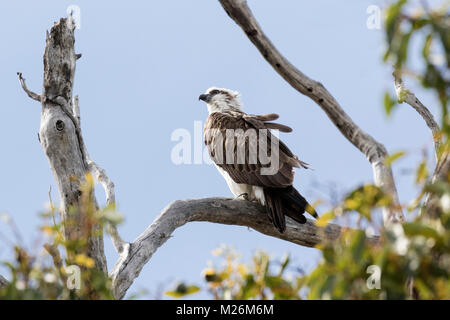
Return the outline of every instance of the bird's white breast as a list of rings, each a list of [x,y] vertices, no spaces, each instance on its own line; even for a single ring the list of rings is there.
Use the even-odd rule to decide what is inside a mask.
[[[265,205],[265,201],[263,189],[262,187],[245,184],[239,184],[233,181],[233,180],[227,172],[220,167],[216,165],[216,167],[222,175],[227,183],[230,190],[235,197],[241,196],[243,194],[248,194],[248,201],[257,201],[263,205]]]

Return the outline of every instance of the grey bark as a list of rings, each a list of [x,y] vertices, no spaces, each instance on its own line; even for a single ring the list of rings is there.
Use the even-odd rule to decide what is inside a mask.
[[[244,200],[223,198],[203,198],[205,199],[178,200],[168,205],[155,220],[127,249],[118,261],[110,274],[113,282],[114,294],[116,298],[121,299],[145,265],[156,251],[160,247],[169,239],[175,230],[189,222],[208,222],[249,227],[263,234],[291,242],[302,246],[313,247],[326,240],[334,240],[338,238],[344,228],[334,224],[330,224],[323,228],[315,226],[314,221],[308,220],[306,224],[299,224],[286,216],[286,232],[280,233],[269,220],[265,208],[258,204]],[[376,236],[371,241],[379,241]]]
[[[441,131],[440,127],[435,120],[434,117],[427,107],[416,97],[414,93],[408,90],[405,86],[401,77],[400,71],[396,70],[393,74],[394,78],[394,85],[398,100],[401,103],[405,102],[411,106],[421,116],[432,133],[434,145],[436,162],[439,158],[439,150],[442,143],[441,135]]]
[[[450,171],[450,153],[448,149],[446,149],[438,161],[431,180],[431,183],[443,182],[448,183],[448,175]],[[442,208],[440,204],[440,196],[436,194],[427,194],[423,207],[420,214],[426,214],[430,218],[438,218],[442,213]]]
[[[85,175],[88,171],[84,146],[79,126],[73,113],[72,102],[72,94],[76,65],[76,61],[79,56],[75,54],[74,43],[74,25],[71,17],[56,22],[47,35],[44,56],[44,75],[43,92],[39,95],[32,92],[26,88],[25,81],[19,72],[19,79],[25,91],[32,99],[40,101],[42,105],[41,122],[39,134],[41,145],[47,157],[60,193],[64,230],[67,239],[78,239],[87,237],[83,227],[85,218],[79,210],[70,210],[78,207],[80,195],[80,186],[85,180]],[[98,227],[94,227],[95,231],[89,232],[89,248],[88,255],[94,259],[97,268],[106,272],[107,268],[101,232]]]
[[[81,129],[81,121],[79,99],[78,95],[72,99],[72,106],[73,114],[75,119],[74,121],[77,125],[79,129],[79,133],[81,142],[81,149],[84,155],[86,165],[89,171],[93,173],[96,178],[101,184],[104,189],[106,197],[106,205],[115,205],[115,185],[106,173],[106,171],[102,168],[95,162],[91,158],[85,145],[82,138]],[[126,244],[121,238],[116,227],[116,226],[108,224],[107,227],[113,241],[113,244],[116,250],[119,254],[123,251]]]
[[[442,135],[440,127],[435,120],[433,115],[425,105],[416,97],[414,93],[407,89],[404,84],[399,69],[393,72],[395,90],[397,95],[398,101],[401,103],[405,102],[415,109],[425,122],[432,134],[433,138],[435,152],[436,166],[430,183],[435,183],[441,181],[448,182],[448,178],[447,175],[450,169],[450,156],[446,147],[441,153],[442,139]],[[436,195],[427,194],[420,214],[426,213],[430,217],[434,218],[441,214],[441,207],[439,203],[440,198]]]
[[[8,285],[8,281],[2,276],[0,274],[0,289],[3,287]]]

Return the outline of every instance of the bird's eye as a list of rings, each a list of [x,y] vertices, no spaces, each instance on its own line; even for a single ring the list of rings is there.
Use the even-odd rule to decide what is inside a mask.
[[[220,91],[216,89],[212,90],[210,93],[211,95],[215,95],[219,93]]]

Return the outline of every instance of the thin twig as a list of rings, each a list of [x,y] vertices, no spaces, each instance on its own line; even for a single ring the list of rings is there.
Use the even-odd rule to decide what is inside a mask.
[[[42,99],[41,95],[35,93],[28,89],[26,85],[26,81],[25,78],[22,77],[22,73],[21,72],[17,72],[18,78],[24,91],[26,92],[28,96],[34,100],[41,102],[42,100]]]
[[[58,249],[56,245],[48,243],[47,243],[43,245],[45,249],[50,255],[52,257],[53,263],[57,271],[64,283],[68,282],[67,281],[67,278],[63,271],[63,263]]]
[[[435,120],[433,115],[425,105],[409,90],[405,86],[402,79],[400,70],[395,70],[393,73],[395,90],[397,95],[398,101],[401,103],[405,102],[415,109],[423,119],[431,131],[433,136],[434,145],[435,153],[436,160],[438,160],[439,150],[442,143],[441,132],[440,126],[438,124]]]
[[[106,201],[107,205],[115,205],[115,188],[114,184],[108,176],[105,170],[95,163],[91,158],[87,150],[84,140],[81,140],[81,146],[83,153],[85,157],[85,161],[89,171],[93,173],[104,189],[106,196]],[[111,236],[116,251],[120,254],[124,253],[124,250],[130,246],[125,242],[120,236],[116,226],[112,224],[108,223],[107,228]],[[81,121],[80,112],[79,99],[78,95],[73,98],[72,103],[73,116],[76,120],[75,124],[78,128],[81,136],[81,127],[80,123]]]

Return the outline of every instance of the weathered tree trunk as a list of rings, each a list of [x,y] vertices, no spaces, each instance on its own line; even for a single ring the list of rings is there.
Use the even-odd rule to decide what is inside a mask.
[[[62,214],[65,235],[68,240],[87,240],[89,244],[86,254],[94,260],[96,268],[107,272],[106,259],[104,253],[102,230],[95,225],[86,230],[87,217],[78,209],[81,193],[80,187],[85,181],[85,176],[88,171],[82,137],[78,122],[73,112],[72,101],[72,94],[76,65],[76,61],[80,56],[75,53],[74,45],[75,41],[74,34],[75,26],[71,17],[56,22],[47,35],[44,56],[44,76],[43,91],[41,95],[36,94],[28,90],[20,73],[19,78],[25,90],[30,97],[42,103],[41,123],[39,137],[43,150],[47,157],[60,193]],[[95,195],[92,199],[95,203]]]

